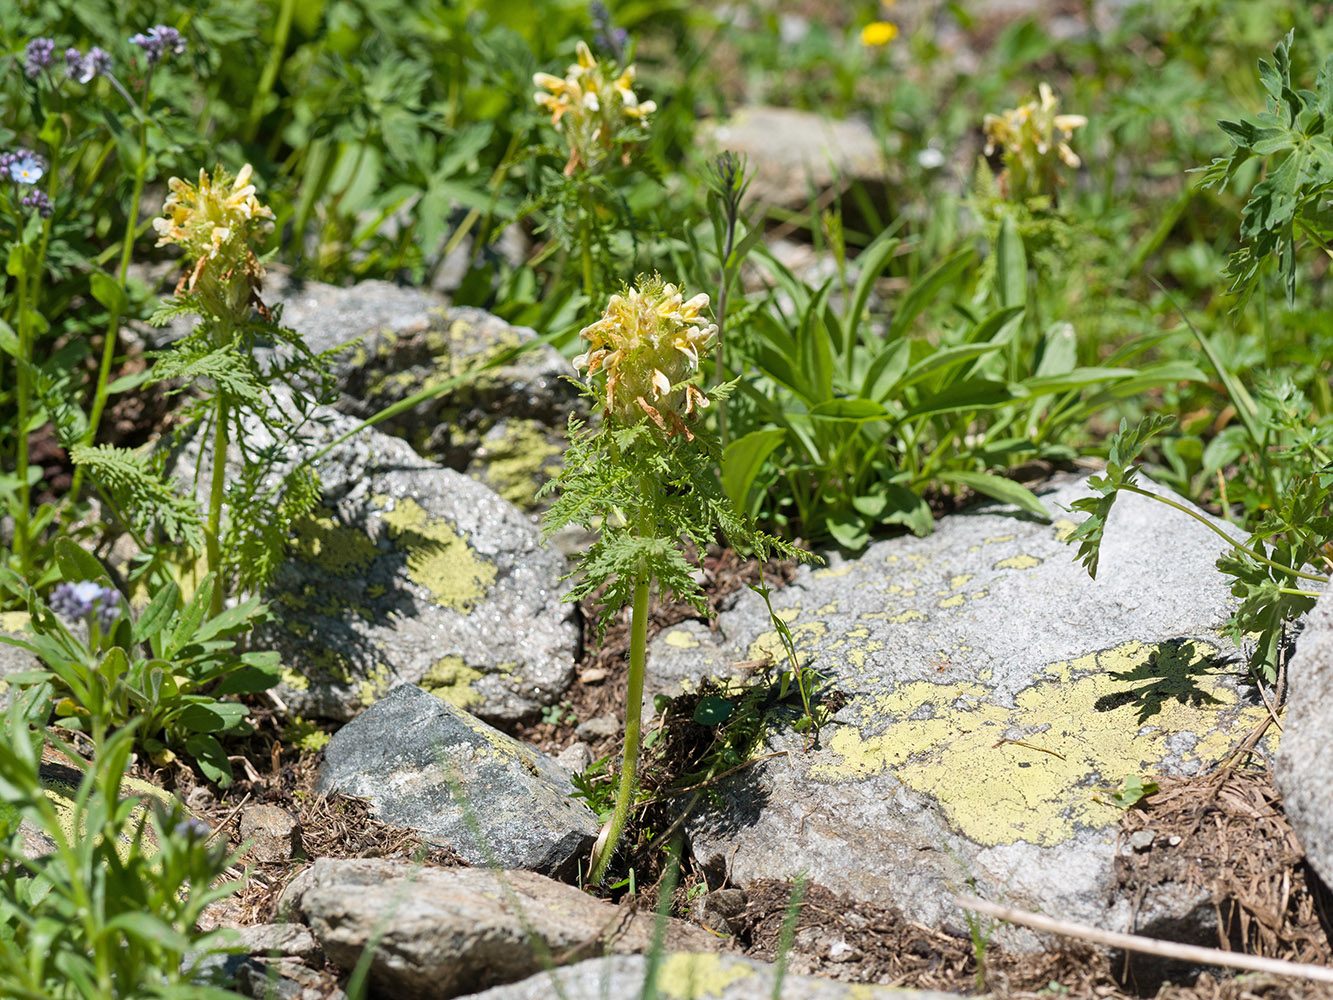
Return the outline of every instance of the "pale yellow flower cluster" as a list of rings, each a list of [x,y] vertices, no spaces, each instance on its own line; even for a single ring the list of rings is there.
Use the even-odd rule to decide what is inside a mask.
[[[589,343],[588,351],[572,360],[576,369],[586,368],[589,378],[599,372],[606,372],[605,411],[624,424],[647,419],[668,435],[682,434],[688,439],[694,439],[684,420],[709,404],[706,396],[690,381],[698,370],[700,356],[718,330],[701,315],[710,298],[702,293],[686,301],[676,286],[653,278],[612,297],[601,319],[580,332]]]
[[[534,85],[545,89],[534,94],[535,103],[551,111],[551,124],[565,135],[571,152],[564,171],[568,176],[581,166],[588,170],[596,170],[601,166],[619,134],[630,124],[644,121],[657,108],[653,101],[640,102],[631,87],[636,71],[631,65],[614,77],[614,65],[608,66],[597,62],[586,44],[580,41],[577,46],[577,61],[570,66],[564,78],[540,72],[533,76]]]
[[[252,244],[273,230],[273,212],[255,198],[255,186],[250,183],[253,168],[247,163],[233,179],[223,167],[218,167],[212,176],[201,168],[197,186],[172,176],[168,183],[170,193],[163,207],[164,216],[153,221],[158,235],[157,247],[177,243],[195,264],[181,283],[184,288],[194,291],[201,282],[209,286],[203,291],[223,295],[225,302],[214,303],[236,314],[244,305],[252,290],[258,288],[263,272],[252,250]]]
[[[1055,113],[1059,103],[1048,84],[1039,85],[1039,98],[998,115],[987,114],[983,120],[987,142],[985,153],[990,156],[998,146],[1003,149],[1008,186],[1012,196],[1054,195],[1059,179],[1056,169],[1057,160],[1074,169],[1082,163],[1068,143],[1076,129],[1086,126],[1088,120],[1084,115]]]

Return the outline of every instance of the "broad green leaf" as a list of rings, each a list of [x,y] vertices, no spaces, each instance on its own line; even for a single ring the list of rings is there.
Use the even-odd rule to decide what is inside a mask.
[[[1024,380],[1020,384],[1034,396],[1067,391],[1138,375],[1138,370],[1126,368],[1108,368],[1091,367],[1077,369],[1058,374],[1044,375],[1037,375]]]
[[[1014,393],[1006,383],[996,380],[984,378],[972,378],[954,384],[940,392],[925,396],[907,410],[902,419],[906,421],[947,412],[994,408],[1015,399]]]
[[[1015,219],[1007,214],[1001,222],[995,250],[996,263],[997,293],[1001,307],[1023,306],[1026,302],[1028,281],[1028,270],[1026,254],[1022,238]]]
[[[817,405],[810,410],[809,416],[814,419],[829,421],[846,421],[859,422],[889,418],[891,414],[884,406],[872,400],[856,398],[850,399],[836,399]]]
[[[1003,347],[1002,343],[991,342],[978,344],[966,344],[945,348],[938,348],[912,366],[906,373],[899,384],[900,388],[910,386],[938,371],[944,371],[980,357],[993,353]]]
[[[899,387],[900,381],[909,367],[911,352],[911,340],[899,339],[886,346],[872,361],[864,379],[860,393],[861,397],[883,403]]]
[[[947,471],[936,474],[940,480],[963,485],[992,498],[1011,504],[1050,521],[1051,514],[1044,504],[1029,490],[1020,484],[1006,478],[987,473],[960,471]]]
[[[91,581],[102,582],[106,580],[106,571],[95,557],[69,538],[63,537],[56,540],[56,557],[63,579],[67,582]]]
[[[970,247],[959,251],[922,276],[901,299],[891,321],[886,339],[892,340],[904,335],[912,322],[926,307],[940,291],[959,276],[972,260],[973,252]]]
[[[853,293],[851,308],[847,315],[847,335],[849,339],[847,350],[857,339],[861,322],[869,296],[876,281],[890,262],[901,241],[887,231],[876,238],[856,259],[856,265],[860,270]]]
[[[708,695],[700,699],[696,707],[693,718],[695,723],[705,726],[717,726],[730,717],[734,709],[733,703],[725,698],[715,695]]]
[[[721,480],[724,491],[737,510],[746,510],[750,490],[769,456],[787,436],[784,428],[769,428],[751,432],[729,443],[723,454]]]
[[[95,299],[115,315],[120,316],[127,312],[128,302],[126,293],[119,283],[104,271],[97,270],[92,273],[90,279],[90,289]]]

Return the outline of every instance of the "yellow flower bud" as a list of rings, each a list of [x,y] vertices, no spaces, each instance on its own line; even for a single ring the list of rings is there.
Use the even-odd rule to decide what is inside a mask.
[[[1087,125],[1087,117],[1075,114],[1056,114],[1059,101],[1047,83],[1039,84],[1038,99],[998,114],[987,114],[982,121],[986,138],[985,154],[990,155],[998,148],[1003,149],[1005,168],[1002,180],[1011,196],[1024,198],[1040,195],[1054,196],[1060,183],[1056,161],[1074,169],[1082,163],[1068,143],[1074,131]]]

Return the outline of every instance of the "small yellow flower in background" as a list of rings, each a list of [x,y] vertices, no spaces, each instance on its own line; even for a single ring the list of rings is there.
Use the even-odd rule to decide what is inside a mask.
[[[201,168],[197,186],[172,176],[168,183],[170,193],[163,206],[164,215],[153,222],[159,237],[156,246],[178,244],[195,264],[181,282],[182,288],[222,297],[212,304],[226,308],[227,315],[236,315],[259,287],[264,273],[251,247],[274,229],[273,212],[256,199],[254,185],[250,183],[253,168],[247,163],[233,179],[223,167],[218,167],[211,176]]]
[[[570,149],[570,156],[565,168],[566,175],[571,175],[579,166],[596,171],[627,126],[644,122],[656,109],[655,101],[640,101],[632,88],[635,75],[634,66],[627,67],[617,75],[613,63],[599,63],[593,56],[587,45],[581,41],[577,45],[577,61],[570,66],[564,78],[547,73],[535,73],[533,83],[544,89],[534,94],[534,102],[551,112],[551,124],[565,135]]]
[[[875,47],[887,45],[897,37],[899,32],[897,26],[891,22],[885,21],[875,21],[863,26],[859,37],[863,45],[870,47]]]
[[[668,435],[681,434],[692,441],[693,435],[683,420],[709,405],[707,397],[690,381],[697,372],[700,358],[718,329],[701,315],[710,302],[707,294],[700,294],[686,301],[678,287],[654,277],[611,297],[601,319],[582,330],[580,335],[590,343],[588,351],[572,360],[576,369],[586,368],[589,378],[601,371],[606,373],[605,411],[627,425],[647,419]]]
[[[1003,179],[1010,195],[1023,198],[1038,195],[1054,196],[1060,181],[1056,166],[1057,160],[1074,169],[1082,163],[1068,143],[1076,129],[1086,126],[1088,120],[1084,115],[1055,113],[1060,103],[1047,83],[1039,85],[1038,99],[997,115],[986,114],[983,125],[987,141],[985,153],[990,156],[997,147],[1003,149],[1005,169]]]

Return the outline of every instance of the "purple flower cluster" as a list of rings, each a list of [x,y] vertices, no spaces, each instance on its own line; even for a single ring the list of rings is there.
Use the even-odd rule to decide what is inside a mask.
[[[95,615],[97,623],[104,632],[109,630],[121,613],[121,596],[114,588],[101,586],[94,581],[83,581],[76,583],[61,582],[53,591],[48,602],[53,611],[70,621],[89,620]]]
[[[42,37],[30,39],[25,51],[25,74],[30,78],[34,78],[51,66],[54,57],[55,43],[53,39]]]
[[[41,218],[49,218],[54,210],[54,206],[46,192],[39,189],[34,189],[21,199],[21,205],[30,210],[36,211]]]
[[[624,62],[624,50],[628,40],[628,33],[625,29],[614,26],[609,10],[600,0],[592,0],[589,6],[589,12],[594,35],[594,48],[607,53],[618,63]]]
[[[146,33],[137,33],[129,39],[130,43],[141,48],[148,66],[152,67],[162,60],[165,55],[178,56],[183,55],[187,48],[185,39],[177,29],[162,24],[152,28]]]
[[[109,76],[112,68],[112,60],[110,55],[100,47],[94,46],[88,52],[86,56],[76,48],[68,48],[65,52],[67,76],[85,85],[98,76]]]

